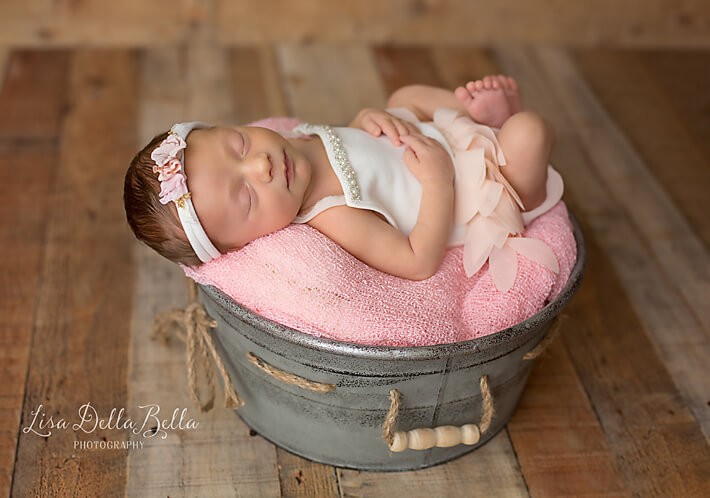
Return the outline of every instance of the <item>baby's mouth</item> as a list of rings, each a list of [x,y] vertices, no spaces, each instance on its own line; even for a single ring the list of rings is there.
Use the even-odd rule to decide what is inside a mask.
[[[290,175],[292,168],[292,166],[290,160],[285,151],[284,152],[284,171],[287,188],[291,187],[290,186]]]

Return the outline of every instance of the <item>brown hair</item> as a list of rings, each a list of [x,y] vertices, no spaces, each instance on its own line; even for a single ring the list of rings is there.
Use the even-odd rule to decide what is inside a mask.
[[[154,162],[151,158],[151,153],[167,136],[168,132],[155,136],[133,159],[126,173],[124,187],[124,203],[127,220],[135,236],[163,256],[174,262],[190,266],[199,266],[201,262],[190,245],[186,235],[179,220],[174,203],[162,204],[159,199],[160,185],[157,176],[153,171]]]

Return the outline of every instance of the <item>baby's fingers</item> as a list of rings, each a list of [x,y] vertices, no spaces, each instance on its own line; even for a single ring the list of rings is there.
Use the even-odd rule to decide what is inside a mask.
[[[401,133],[399,127],[398,129],[397,123],[391,120],[386,120],[382,122],[381,121],[380,125],[384,134],[386,135],[395,146],[401,145],[400,137]]]
[[[361,125],[363,130],[376,137],[380,136],[383,131],[380,125],[373,120],[369,119],[363,121]]]
[[[400,140],[407,146],[412,149],[417,153],[422,150],[428,146],[428,140],[425,136],[417,134],[410,135],[404,135],[400,137]]]
[[[418,158],[416,154],[412,148],[407,147],[403,155],[403,159],[405,163],[406,164],[410,165],[414,163],[418,163]]]
[[[408,135],[413,132],[413,126],[407,122],[395,118],[394,123],[397,129],[399,137]],[[401,141],[400,144],[396,144],[401,146]]]
[[[421,134],[421,132],[417,126],[412,123],[408,121],[404,121],[404,126],[407,128],[408,132],[407,134]]]
[[[420,135],[421,131],[412,123],[408,121],[395,118],[393,120],[398,131],[399,137],[414,134]]]

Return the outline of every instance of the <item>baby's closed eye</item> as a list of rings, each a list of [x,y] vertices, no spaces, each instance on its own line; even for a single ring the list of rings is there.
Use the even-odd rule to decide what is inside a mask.
[[[251,210],[253,203],[253,194],[249,185],[245,182],[243,186],[241,194],[242,194],[242,205],[244,209],[244,213],[248,215]]]
[[[245,140],[242,134],[234,130],[229,130],[231,131],[227,134],[226,143],[228,152],[230,155],[235,154],[240,157],[244,155],[246,151],[246,145]]]

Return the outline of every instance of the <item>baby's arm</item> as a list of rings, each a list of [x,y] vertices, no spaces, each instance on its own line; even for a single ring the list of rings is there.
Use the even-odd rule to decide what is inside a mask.
[[[312,219],[309,224],[329,237],[360,260],[381,271],[412,280],[423,280],[433,275],[439,268],[450,234],[453,217],[453,166],[448,155],[440,144],[434,140],[420,135],[409,135],[400,137],[407,147],[404,158],[407,165],[422,185],[422,196],[416,225],[408,237],[370,211],[342,206],[330,208]]]

